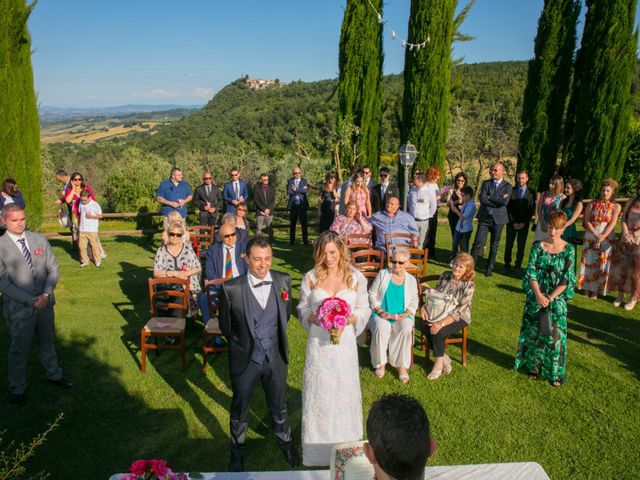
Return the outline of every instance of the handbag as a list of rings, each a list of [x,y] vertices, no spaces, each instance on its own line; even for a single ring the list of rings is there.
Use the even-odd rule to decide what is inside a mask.
[[[67,210],[66,206],[63,206],[59,208],[57,215],[59,223],[62,227],[66,228],[70,228],[72,225],[72,223]]]
[[[537,316],[538,317],[539,327],[539,334],[548,336],[552,335],[552,330],[550,316],[548,309],[540,309]]]
[[[454,295],[441,292],[431,288],[424,293],[425,307],[428,314],[428,318],[424,320],[430,324],[436,323],[443,320],[456,308],[458,303],[454,296]]]

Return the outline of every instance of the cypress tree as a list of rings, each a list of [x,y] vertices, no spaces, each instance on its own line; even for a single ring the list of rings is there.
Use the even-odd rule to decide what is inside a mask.
[[[449,118],[450,88],[452,62],[451,58],[456,0],[411,0],[408,36],[410,43],[418,43],[426,41],[425,47],[418,49],[405,48],[404,88],[401,136],[402,143],[411,141],[420,153],[415,166],[424,170],[432,165],[444,169],[446,154],[446,144]]]
[[[27,27],[27,20],[35,4],[27,5],[25,0],[0,0],[0,178],[11,177],[15,179],[25,198],[27,205],[28,222],[31,228],[37,227],[41,222],[43,205],[42,190],[42,176],[39,147],[39,124],[33,80],[33,74],[31,62],[30,37]]]
[[[518,170],[524,169],[528,171],[531,185],[537,186],[538,190],[546,190],[549,179],[555,173],[556,161],[561,143],[562,124],[570,85],[573,54],[576,42],[576,28],[580,7],[579,0],[545,0],[543,10],[538,23],[534,57],[529,63],[527,84],[525,89],[522,114],[521,118],[523,127],[519,140]]]
[[[382,83],[382,67],[383,63],[382,42],[382,26],[373,8],[369,5],[367,0],[347,0],[341,31],[339,50],[339,73],[337,130],[340,131],[343,122],[352,122],[358,129],[358,135],[353,137],[352,141],[358,144],[359,163],[369,165],[376,171],[379,163],[380,151],[383,94]],[[354,163],[353,150],[344,148],[340,156],[346,160],[343,164],[345,168]],[[378,12],[382,13],[382,0],[371,0],[372,4]]]
[[[638,34],[634,29],[636,0],[611,0],[607,1],[587,0],[587,11],[581,47],[577,55],[572,93],[567,116],[565,157],[566,167],[570,174],[584,182],[585,194],[593,197],[598,194],[602,181],[609,177],[620,180],[628,146],[628,136],[631,108],[630,92],[635,62]]]

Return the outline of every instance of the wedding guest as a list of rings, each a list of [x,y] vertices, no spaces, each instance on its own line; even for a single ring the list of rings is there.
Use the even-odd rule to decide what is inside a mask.
[[[187,182],[183,180],[183,174],[180,168],[172,167],[169,178],[160,183],[156,193],[156,198],[158,202],[162,204],[163,228],[166,228],[168,221],[168,215],[173,211],[178,211],[183,218],[187,217],[187,205],[193,198],[193,194],[190,186]]]
[[[384,166],[379,169],[379,174],[380,182],[372,188],[370,200],[371,201],[372,213],[383,211],[389,198],[393,197],[400,198],[398,187],[390,183],[390,168]]]
[[[290,227],[289,228],[289,237],[291,246],[295,245],[296,225],[299,219],[301,225],[303,242],[305,245],[309,245],[308,236],[308,232],[307,211],[309,204],[307,197],[307,193],[310,186],[308,180],[302,177],[301,168],[297,166],[293,168],[293,177],[287,181],[287,194],[289,198],[288,203]]]
[[[339,193],[337,187],[337,178],[335,173],[330,172],[325,175],[325,181],[321,190],[319,200],[319,234],[330,229],[336,217],[336,207],[340,200]]]
[[[583,252],[580,267],[580,273],[578,281],[578,289],[583,289],[586,296],[593,299],[597,299],[599,294],[606,296],[609,289],[609,281],[610,259],[615,236],[615,228],[621,209],[620,204],[616,203],[614,196],[619,183],[612,179],[606,179],[603,183],[599,199],[592,201],[586,208],[583,218],[584,229],[583,244]]]
[[[55,176],[56,181],[62,184],[62,186],[58,193],[58,197],[55,202],[60,208],[59,217],[62,213],[62,208],[67,208],[68,217],[70,220],[73,216],[72,207],[65,202],[66,194],[66,190],[71,184],[71,178],[64,169],[60,169],[56,171]],[[73,239],[73,226],[72,221],[69,226],[70,232]]]
[[[537,223],[535,235],[535,241],[540,241],[546,237],[546,231],[549,218],[551,213],[560,210],[561,206],[560,205],[564,197],[564,181],[562,176],[558,175],[554,175],[549,182],[549,190],[541,193],[537,203]]]
[[[624,306],[625,310],[632,311],[640,298],[640,186],[637,196],[627,201],[622,217],[622,228],[620,237],[616,245],[612,262],[611,283],[612,289],[618,291],[618,296],[612,304],[617,307],[623,305],[625,292],[629,294],[629,299]]]
[[[468,178],[467,174],[463,172],[458,172],[454,178],[454,184],[448,203],[449,207],[449,211],[447,215],[451,232],[452,242],[455,233],[459,218],[458,214],[450,207],[454,205],[459,211],[464,203],[462,196],[462,188],[468,185]]]
[[[582,190],[583,186],[579,179],[569,178],[565,184],[564,192],[565,196],[560,205],[561,209],[568,217],[562,237],[564,240],[575,245],[582,244],[582,239],[579,235],[576,228],[576,223],[583,211],[582,196]]]
[[[392,267],[379,271],[369,291],[369,302],[373,312],[369,322],[372,337],[370,348],[371,361],[377,378],[384,378],[387,361],[398,370],[398,378],[403,383],[409,383],[408,369],[411,365],[413,341],[413,332],[415,313],[418,307],[418,293],[417,282],[414,276],[405,271],[410,258],[408,251],[404,247],[393,248],[391,263]],[[387,358],[387,349],[390,354]]]
[[[504,257],[505,268],[510,270],[511,266],[513,245],[517,239],[517,245],[516,256],[514,265],[517,271],[521,269],[530,223],[536,209],[536,192],[530,189],[528,184],[529,177],[527,172],[523,170],[516,174],[516,185],[512,190],[511,197],[507,207],[509,222],[507,226],[506,243]]]
[[[427,189],[431,205],[435,204],[435,209],[430,211],[429,223],[425,247],[419,245],[419,248],[427,248],[429,252],[429,258],[433,260],[437,259],[436,249],[437,219],[437,208],[441,198],[441,192],[438,183],[440,179],[441,172],[439,168],[432,166],[427,169],[426,176],[425,186]]]
[[[548,381],[557,388],[566,382],[567,324],[567,302],[571,300],[574,294],[575,280],[574,265],[575,247],[562,239],[562,235],[567,219],[565,212],[557,211],[550,214],[547,224],[547,236],[545,240],[533,244],[523,282],[526,298],[515,363],[515,369],[525,366],[531,379],[536,379],[541,376]]]
[[[236,228],[244,230],[247,232],[248,236],[250,232],[249,224],[247,216],[248,212],[248,207],[246,203],[241,202],[236,205]]]
[[[2,188],[0,191],[0,211],[5,206],[14,203],[24,209],[26,206],[22,193],[18,188],[15,180],[11,178],[8,178],[3,181]],[[6,230],[6,228],[0,215],[0,236],[4,234]]]
[[[249,193],[247,184],[242,180],[240,178],[240,171],[236,168],[232,168],[230,171],[230,180],[223,185],[223,200],[225,204],[225,213],[235,213],[235,210],[238,203],[245,202],[249,199]]]
[[[253,194],[253,200],[256,206],[256,235],[261,236],[265,228],[267,229],[269,240],[272,245],[274,244],[273,225],[273,212],[275,208],[276,200],[276,192],[274,187],[269,183],[270,179],[266,173],[261,173],[259,183],[254,187]]]
[[[456,299],[456,305],[443,320],[430,324],[427,335],[432,347],[435,360],[431,372],[427,375],[427,380],[435,380],[452,372],[451,358],[445,353],[445,341],[447,337],[456,332],[460,331],[471,323],[471,304],[475,288],[474,280],[475,276],[473,257],[467,253],[458,253],[452,264],[452,270],[442,274],[435,288],[436,291],[451,295]],[[426,308],[424,305],[421,310],[421,316],[424,322],[428,322],[429,316]]]
[[[361,440],[363,435],[362,423],[362,407],[356,338],[364,329],[371,313],[367,293],[367,282],[363,275],[351,266],[351,261],[344,243],[336,233],[328,231],[321,234],[315,242],[313,255],[315,267],[302,278],[300,300],[298,306],[298,319],[308,333],[302,388],[302,430],[303,464],[307,466],[325,466],[329,464],[333,444]],[[346,326],[331,333],[319,326],[316,312],[328,297],[338,297],[350,305],[351,313]]]
[[[88,190],[91,199],[95,200],[95,197],[90,186],[85,183],[82,175],[78,172],[73,172],[70,177],[71,182],[65,191],[64,198],[72,213],[71,219],[72,221],[72,239],[75,244],[78,240],[78,230],[80,218],[79,214],[80,194],[83,190]]]
[[[203,175],[203,183],[196,188],[194,194],[194,202],[199,212],[199,225],[206,226],[214,227],[217,219],[218,213],[222,205],[222,197],[219,186],[215,184],[211,172],[207,171]]]
[[[356,234],[370,234],[372,230],[372,227],[365,217],[359,214],[357,207],[354,202],[347,202],[344,215],[339,215],[334,221],[330,228],[330,230],[338,234],[344,241],[348,241],[349,235]]]
[[[80,194],[80,200],[79,211],[80,215],[79,232],[79,239],[78,243],[81,263],[79,267],[83,268],[89,265],[89,259],[87,253],[87,244],[90,245],[91,251],[96,267],[101,268],[102,248],[98,238],[99,226],[99,219],[102,218],[102,210],[100,206],[96,201],[92,199],[88,190],[83,190]]]
[[[371,217],[370,222],[375,230],[376,237],[375,244],[375,248],[386,252],[385,239],[385,235],[393,233],[402,233],[409,234],[411,238],[409,246],[416,247],[418,240],[418,229],[412,216],[400,210],[399,211],[400,203],[398,197],[387,197],[387,201],[385,210],[375,213]]]
[[[469,243],[473,228],[473,221],[476,211],[476,205],[473,199],[473,188],[466,186],[461,189],[460,198],[464,203],[459,210],[455,202],[451,199],[449,204],[451,212],[457,215],[459,219],[457,224],[452,247],[453,259],[460,252],[469,253]]]
[[[342,200],[346,208],[347,203],[353,203],[356,205],[359,215],[367,218],[371,216],[371,211],[370,192],[364,185],[364,179],[362,173],[356,173],[352,179],[352,181],[345,191],[345,192]]]
[[[409,214],[414,218],[418,231],[418,248],[427,248],[427,235],[430,224],[430,220],[437,209],[437,202],[435,193],[426,182],[427,178],[425,174],[420,173],[413,176],[413,185],[409,192],[407,209]]]
[[[368,441],[364,445],[364,452],[368,460],[373,466],[376,480],[391,480],[395,479],[412,480],[423,480],[425,476],[425,465],[428,458],[434,453],[436,443],[434,438],[430,436],[430,426],[426,412],[417,400],[408,396],[397,394],[386,394],[372,404],[366,423],[366,428]]]
[[[236,232],[237,238],[242,245],[246,246],[249,240],[248,232],[245,229],[237,228],[237,216],[233,213],[225,213],[222,217],[221,221],[221,225],[229,224],[233,226]],[[223,242],[218,230],[214,235],[214,243],[218,243]]]
[[[360,165],[356,163],[351,168],[349,176],[340,186],[339,209],[339,214],[344,214],[345,202],[344,204],[345,193],[347,189],[351,184],[354,178],[357,173],[362,173],[362,169]]]
[[[171,223],[181,223],[183,229],[185,233],[181,237],[183,244],[190,244],[190,234],[187,226],[186,219],[177,211],[173,211],[168,214],[167,219],[167,225]],[[169,242],[169,237],[165,226],[161,234],[161,241],[164,246]]]

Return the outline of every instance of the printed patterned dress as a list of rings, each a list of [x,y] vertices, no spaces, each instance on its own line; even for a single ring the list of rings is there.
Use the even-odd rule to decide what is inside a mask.
[[[565,198],[563,194],[554,196],[551,192],[544,192],[540,200],[541,204],[540,208],[543,220],[545,225],[548,225],[551,213],[560,210],[561,201]],[[547,232],[542,230],[542,221],[539,220],[536,227],[535,236],[535,241],[543,241],[547,236]]]
[[[574,294],[575,282],[574,263],[575,247],[568,243],[563,251],[555,254],[548,253],[543,250],[540,242],[535,242],[532,247],[527,269],[523,279],[523,288],[526,298],[515,363],[515,369],[524,366],[528,372],[535,373],[552,382],[566,383],[567,316],[567,301],[571,300]],[[535,294],[530,284],[531,279],[536,279],[542,294],[547,295],[560,285],[566,285],[566,289],[548,307],[552,330],[552,335],[539,335],[538,313],[542,307],[537,303]]]
[[[621,293],[629,293],[634,299],[640,299],[640,202],[637,202],[627,213],[626,221],[629,231],[629,235],[625,238],[620,238],[614,250],[612,263],[611,276],[611,288],[616,290]]]
[[[578,289],[582,289],[603,295],[607,295],[609,288],[609,275],[612,249],[615,237],[615,228],[604,241],[596,248],[597,240],[589,230],[585,231],[583,239],[583,251],[580,268],[580,273],[578,281]],[[590,218],[584,220],[590,222],[599,234],[604,231],[613,218],[615,207],[615,203],[611,201],[605,201],[597,200],[592,203]]]
[[[154,270],[161,271],[171,271],[190,270],[201,267],[200,262],[190,244],[184,244],[182,249],[177,256],[171,255],[166,245],[161,247],[157,250],[154,262]],[[198,308],[197,297],[201,291],[200,280],[200,273],[189,276],[189,293],[190,293],[188,317],[191,317],[196,314]]]

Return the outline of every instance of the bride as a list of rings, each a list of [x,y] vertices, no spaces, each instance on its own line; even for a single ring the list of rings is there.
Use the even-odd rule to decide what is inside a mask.
[[[362,406],[356,338],[364,329],[371,313],[368,300],[366,278],[352,266],[345,244],[335,232],[327,231],[318,236],[314,249],[315,268],[307,273],[302,280],[300,301],[298,307],[298,317],[308,334],[302,392],[302,430],[303,464],[307,466],[329,466],[332,444],[361,440],[363,435]],[[352,314],[346,327],[335,335],[340,340],[338,345],[331,344],[331,334],[317,325],[316,311],[324,299],[333,296],[342,298],[351,306]]]

